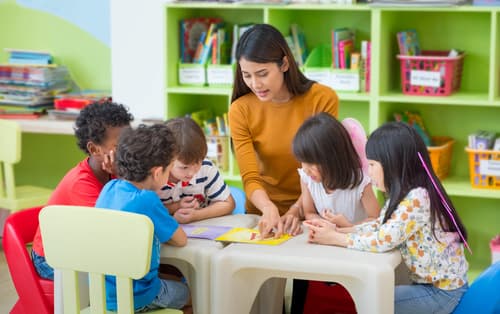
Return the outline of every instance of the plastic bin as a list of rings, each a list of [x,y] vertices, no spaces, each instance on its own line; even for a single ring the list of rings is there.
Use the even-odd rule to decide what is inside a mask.
[[[396,57],[400,60],[401,68],[401,73],[402,93],[410,95],[439,96],[447,96],[456,91],[460,88],[463,65],[464,57],[463,51],[457,57],[448,57],[449,51],[423,51],[422,55],[416,56],[399,55]]]
[[[436,146],[429,146],[427,147],[433,169],[439,179],[442,180],[448,176],[450,167],[454,141],[451,137],[441,136],[432,137],[433,144],[434,142]]]
[[[465,149],[469,156],[469,164],[470,182],[473,188],[488,189],[495,189],[500,190],[500,151],[486,150],[477,150],[466,147]]]

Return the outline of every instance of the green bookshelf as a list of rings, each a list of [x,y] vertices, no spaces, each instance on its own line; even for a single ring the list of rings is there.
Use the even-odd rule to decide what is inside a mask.
[[[485,190],[473,189],[469,182],[468,157],[465,150],[467,135],[479,129],[483,129],[500,132],[500,90],[500,8],[464,6],[442,8],[430,7],[373,7],[364,4],[352,5],[297,4],[285,5],[253,5],[198,2],[161,3],[161,14],[157,14],[158,6],[151,4],[141,4],[117,5],[111,14],[122,19],[112,19],[112,29],[122,30],[114,39],[113,51],[120,52],[119,58],[113,58],[113,96],[130,103],[139,99],[140,90],[134,93],[131,88],[137,81],[120,74],[134,53],[149,49],[151,57],[145,60],[151,66],[160,64],[161,85],[152,80],[143,86],[152,92],[156,112],[164,113],[163,118],[170,118],[206,108],[210,108],[217,113],[226,112],[230,106],[231,88],[197,87],[179,86],[177,68],[179,57],[179,21],[184,18],[205,16],[222,17],[226,23],[226,29],[230,31],[235,23],[268,23],[274,25],[284,34],[288,34],[290,24],[297,22],[305,34],[308,51],[322,44],[330,44],[332,28],[351,27],[357,29],[356,48],[361,40],[371,40],[371,91],[367,93],[338,93],[341,101],[339,113],[340,118],[351,116],[359,119],[366,129],[370,132],[386,121],[393,120],[393,111],[418,110],[421,114],[431,135],[454,137],[455,141],[449,177],[443,182],[463,218],[468,229],[474,254],[468,257],[472,279],[491,263],[489,240],[500,231],[500,190]],[[400,62],[396,57],[398,51],[396,32],[413,27],[417,30],[423,50],[445,50],[456,49],[465,51],[464,67],[460,90],[448,97],[405,96],[401,91]],[[234,183],[240,183],[239,171],[234,158],[229,158],[229,170],[224,173],[225,178]],[[148,19],[129,27],[126,17],[134,17],[139,9]],[[140,48],[130,48],[131,39],[141,44]],[[152,73],[138,68],[144,76]],[[137,107],[135,111],[139,114],[145,109]]]

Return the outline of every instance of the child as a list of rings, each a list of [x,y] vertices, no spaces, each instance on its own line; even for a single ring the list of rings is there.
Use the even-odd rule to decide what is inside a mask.
[[[165,125],[170,129],[177,141],[179,148],[179,153],[175,161],[167,182],[158,192],[163,203],[178,222],[187,223],[204,219],[230,214],[235,207],[235,203],[229,188],[225,183],[217,168],[211,161],[204,159],[207,153],[207,145],[205,136],[200,126],[190,118],[185,117],[168,120]]]
[[[292,147],[294,155],[302,163],[302,168],[298,170],[301,178],[302,202],[305,219],[322,218],[326,219],[340,227],[348,227],[358,223],[368,218],[375,219],[381,210],[372,188],[369,178],[363,173],[360,159],[354,147],[348,132],[339,121],[327,113],[320,113],[307,119],[298,130],[294,138]]]
[[[165,125],[159,124],[150,126],[141,125],[136,129],[128,129],[124,131],[119,141],[116,154],[116,162],[119,179],[112,180],[105,185],[96,203],[96,207],[106,208],[142,214],[147,216],[152,220],[154,227],[154,238],[152,248],[151,265],[148,275],[133,282],[135,311],[147,311],[160,308],[175,308],[179,309],[189,306],[189,290],[186,284],[180,281],[160,279],[158,270],[160,258],[160,243],[166,243],[176,246],[184,246],[187,242],[186,234],[174,219],[168,213],[155,192],[167,179],[172,166],[172,162],[177,153],[177,146],[174,136]],[[117,311],[115,277],[106,275],[106,296],[108,310]]]
[[[71,205],[94,206],[98,196],[103,187],[111,178],[114,159],[114,151],[116,147],[119,135],[124,128],[129,128],[133,117],[124,106],[107,100],[103,102],[90,104],[81,111],[75,123],[75,134],[79,148],[88,156],[67,173],[52,193],[47,205]],[[38,274],[43,278],[53,280],[53,269],[45,260],[40,228],[38,228],[33,242],[32,259]]]
[[[304,222],[309,228],[309,242],[342,246],[354,249],[373,252],[383,252],[398,248],[401,252],[404,261],[411,273],[410,278],[413,284],[396,286],[395,293],[395,313],[451,313],[468,287],[466,276],[468,265],[464,255],[463,244],[467,245],[465,228],[444,189],[432,169],[427,149],[421,138],[413,128],[398,122],[392,122],[383,125],[372,134],[368,140],[366,150],[368,161],[368,173],[377,188],[386,193],[387,201],[378,218],[374,221],[348,228],[339,229],[325,221],[316,219]]]

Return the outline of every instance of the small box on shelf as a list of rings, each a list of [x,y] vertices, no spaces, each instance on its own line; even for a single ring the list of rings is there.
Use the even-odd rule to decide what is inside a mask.
[[[359,92],[360,88],[360,76],[359,69],[332,69],[331,64],[332,54],[329,45],[325,45],[314,48],[304,64],[303,71],[304,75],[310,79],[333,88],[337,91],[346,92]]]
[[[206,64],[190,63],[186,63],[178,62],[178,77],[179,85],[202,86],[206,85],[207,80],[206,79]]]
[[[451,162],[454,141],[451,137],[441,136],[432,137],[433,146],[428,146],[427,148],[433,169],[439,179],[442,180],[448,176]]]
[[[483,150],[473,149],[466,147],[465,149],[469,157],[469,163],[470,183],[473,188],[486,189],[493,189],[500,190],[500,151],[490,150]]]
[[[399,55],[396,57],[400,60],[401,70],[401,77],[402,93],[410,95],[435,96],[447,96],[460,89],[463,65],[464,57],[464,52],[460,52],[457,56],[449,56],[450,51],[423,51],[421,55]]]
[[[206,72],[207,74],[207,82],[209,86],[214,86],[227,87],[232,86],[234,79],[234,74],[235,66],[230,64],[207,64]]]

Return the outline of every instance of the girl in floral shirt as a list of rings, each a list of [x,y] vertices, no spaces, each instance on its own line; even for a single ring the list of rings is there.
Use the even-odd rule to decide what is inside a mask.
[[[377,220],[352,227],[339,228],[325,220],[316,219],[304,222],[309,228],[309,242],[341,246],[364,251],[377,252],[385,252],[396,248],[400,250],[404,261],[411,273],[410,278],[413,284],[396,286],[395,293],[395,313],[451,313],[468,287],[466,274],[468,269],[468,265],[464,255],[464,244],[467,245],[465,228],[444,189],[433,171],[425,144],[413,128],[402,123],[390,122],[373,132],[367,143],[368,172],[373,184],[387,196],[387,200]]]

